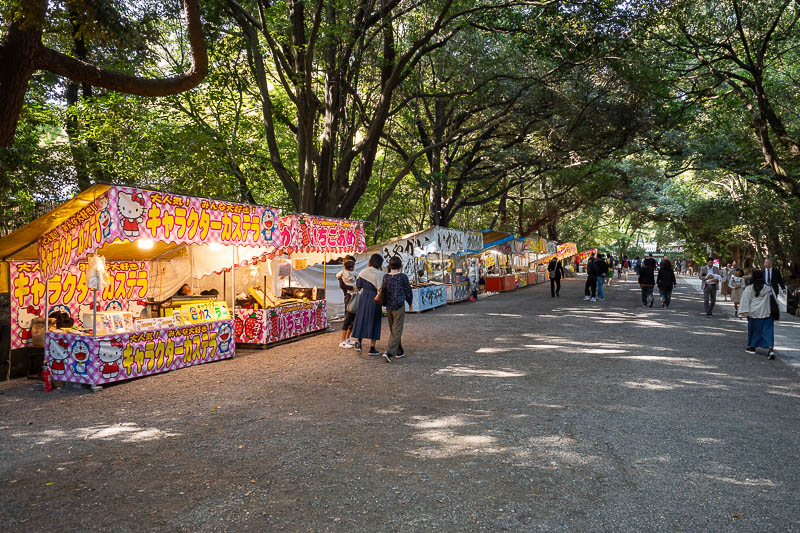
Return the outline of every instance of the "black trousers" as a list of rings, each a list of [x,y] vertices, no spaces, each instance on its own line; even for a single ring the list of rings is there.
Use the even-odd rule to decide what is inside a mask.
[[[551,296],[554,297],[560,293],[560,287],[561,283],[560,282],[560,278],[556,279],[551,278],[550,281],[551,292]]]
[[[597,276],[588,276],[585,286],[585,296],[589,296],[594,297],[596,296],[597,286]]]

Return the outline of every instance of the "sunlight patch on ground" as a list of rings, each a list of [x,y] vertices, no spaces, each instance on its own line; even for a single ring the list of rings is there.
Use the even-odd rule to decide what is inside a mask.
[[[478,398],[466,398],[450,396],[441,396],[437,399],[448,401],[471,402],[480,402],[485,400]]]
[[[100,425],[68,430],[47,430],[40,432],[25,432],[14,434],[14,437],[32,438],[35,444],[46,444],[53,441],[76,440],[103,440],[110,441],[117,440],[123,442],[143,442],[156,440],[168,437],[179,436],[179,433],[173,433],[155,428],[140,427],[135,423],[130,422],[111,425]]]
[[[466,455],[472,456],[504,454],[508,449],[497,445],[497,438],[486,435],[457,435],[451,430],[425,430],[414,437],[415,439],[424,441],[427,445],[409,452],[410,454],[421,458],[442,459]]]
[[[435,374],[456,376],[461,377],[489,377],[496,378],[525,377],[527,373],[508,368],[498,369],[493,369],[477,368],[473,366],[459,365],[452,365],[436,371]]]
[[[559,345],[546,344],[543,344],[535,345],[527,344],[522,346],[525,348],[532,349],[562,349],[566,347]]]
[[[509,317],[512,318],[522,318],[522,315],[518,314],[498,313],[486,313],[486,315],[491,316]]]
[[[622,386],[633,389],[652,390],[660,390],[658,391],[672,390],[683,387],[682,385],[671,383],[656,379],[648,379],[641,382],[629,381],[621,383]]]
[[[486,347],[480,348],[474,353],[482,354],[503,353],[514,351],[512,348],[503,348]]]
[[[652,356],[641,355],[643,356],[613,356],[608,358],[612,359],[616,359],[638,361],[659,363],[674,366],[678,366],[687,368],[706,369],[715,369],[717,366],[704,364],[698,358],[676,357]]]
[[[410,419],[415,421],[406,425],[419,429],[440,429],[465,426],[475,424],[476,422],[468,419],[467,415],[452,415],[442,417],[434,418],[427,416],[414,416]]]
[[[700,437],[695,439],[698,443],[703,444],[713,444],[720,443],[724,442],[721,439],[709,437]]]
[[[734,485],[754,487],[776,487],[775,483],[768,479],[758,479],[746,478],[743,480],[738,480],[733,478],[714,475],[707,474],[703,477],[714,481],[718,481]]]
[[[596,354],[618,354],[627,353],[627,350],[617,349],[594,348],[585,349],[581,350],[583,353]]]

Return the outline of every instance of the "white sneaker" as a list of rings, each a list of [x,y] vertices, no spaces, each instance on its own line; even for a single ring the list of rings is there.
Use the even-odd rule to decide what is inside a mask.
[[[585,296],[583,300],[585,301],[589,301],[590,300],[590,296]]]
[[[347,342],[348,341],[344,341],[339,343],[339,347],[342,348],[353,348],[353,345]]]
[[[591,300],[592,302],[596,302],[598,300],[594,297],[592,297]]]

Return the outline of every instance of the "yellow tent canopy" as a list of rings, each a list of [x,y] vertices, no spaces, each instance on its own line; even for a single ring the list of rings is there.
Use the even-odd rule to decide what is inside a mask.
[[[40,238],[54,229],[106,192],[112,186],[99,183],[87,189],[48,213],[23,226],[0,240],[0,276],[0,292],[9,292],[9,266],[7,261],[14,260],[39,261],[37,244]],[[154,242],[151,248],[143,249],[134,242],[118,240],[103,247],[102,252],[107,260],[145,261],[157,258],[183,245],[174,243]]]

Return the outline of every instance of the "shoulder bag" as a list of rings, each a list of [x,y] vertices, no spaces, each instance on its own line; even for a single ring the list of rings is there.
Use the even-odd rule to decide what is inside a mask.
[[[780,312],[778,304],[773,291],[770,288],[770,317],[775,321],[780,321]]]
[[[360,298],[362,290],[356,290],[351,296],[346,308],[346,312],[355,314],[357,311]]]

